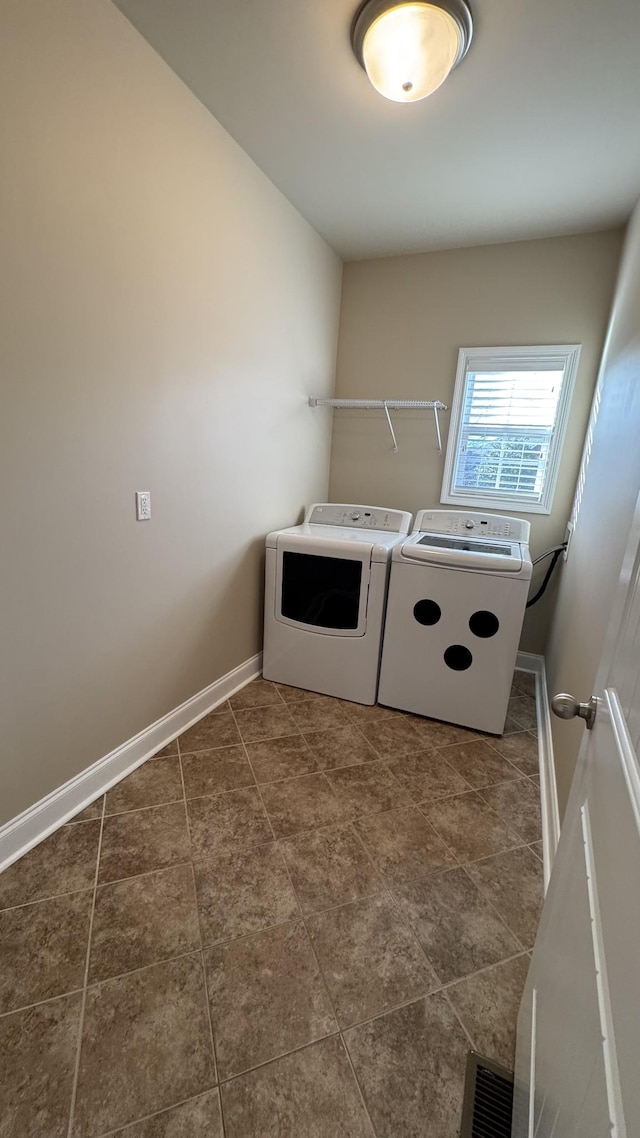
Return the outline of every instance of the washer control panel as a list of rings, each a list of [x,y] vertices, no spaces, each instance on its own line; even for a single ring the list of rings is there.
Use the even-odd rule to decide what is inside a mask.
[[[305,520],[307,524],[338,526],[352,529],[375,530],[402,534],[410,531],[411,515],[403,511],[366,506],[326,503],[309,506]]]
[[[413,532],[429,532],[458,534],[476,538],[507,539],[514,542],[529,543],[530,523],[520,518],[484,513],[447,510],[421,510],[417,516]]]

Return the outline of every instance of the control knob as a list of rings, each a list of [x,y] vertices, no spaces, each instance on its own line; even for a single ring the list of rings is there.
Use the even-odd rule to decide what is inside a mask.
[[[467,520],[465,523],[465,528],[468,529],[473,529],[475,525],[475,523],[471,520]]]

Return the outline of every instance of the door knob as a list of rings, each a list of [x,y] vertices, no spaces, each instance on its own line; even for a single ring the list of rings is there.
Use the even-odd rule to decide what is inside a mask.
[[[587,703],[581,703],[568,693],[559,693],[552,698],[551,705],[554,714],[560,718],[566,720],[578,717],[584,719],[588,730],[592,729],[595,721],[597,709],[597,699],[593,695]]]

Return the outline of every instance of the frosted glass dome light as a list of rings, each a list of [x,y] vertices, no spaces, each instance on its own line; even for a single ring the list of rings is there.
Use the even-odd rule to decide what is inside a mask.
[[[352,28],[352,42],[353,50],[375,89],[386,98],[399,102],[414,102],[432,94],[444,81],[469,48],[472,32],[471,13],[464,0],[444,0],[440,3],[428,3],[418,0],[366,0],[356,14]]]

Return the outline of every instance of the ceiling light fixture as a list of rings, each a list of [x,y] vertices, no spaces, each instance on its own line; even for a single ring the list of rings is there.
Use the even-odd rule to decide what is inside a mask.
[[[388,99],[399,102],[414,102],[432,94],[443,82],[469,49],[473,27],[471,12],[464,0],[436,0],[432,3],[421,0],[364,0],[355,15],[351,31],[352,49],[375,89]]]

